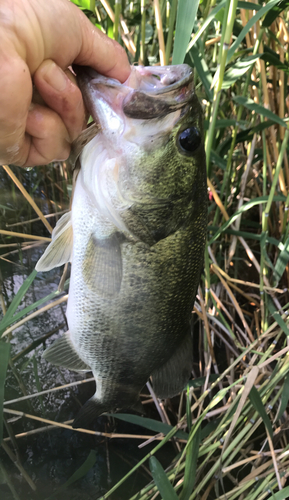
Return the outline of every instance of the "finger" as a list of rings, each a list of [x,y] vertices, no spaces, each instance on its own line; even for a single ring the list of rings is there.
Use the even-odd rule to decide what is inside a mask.
[[[59,115],[63,122],[69,134],[70,141],[74,140],[80,133],[84,127],[85,123],[85,110],[80,90],[76,84],[76,80],[73,74],[68,70],[65,72],[60,68],[51,60],[45,60],[40,66],[34,75],[34,82],[39,93],[47,105]]]
[[[66,68],[74,62],[77,64],[91,66],[99,72],[106,75],[117,79],[122,82],[126,80],[130,73],[130,67],[128,59],[124,49],[115,41],[109,38],[92,24],[78,7],[71,2],[64,0],[53,0],[49,2],[41,3],[42,15],[38,18],[43,39],[43,50],[42,59],[37,63],[37,55],[41,53],[32,52],[28,43],[31,37],[31,30],[25,36],[28,47],[27,60],[32,73],[34,72],[44,59],[52,59],[62,68]],[[39,8],[39,0],[30,0],[36,12]],[[52,14],[52,6],[57,9],[58,15],[57,22]]]
[[[26,125],[25,148],[28,153],[26,158],[20,166],[29,167],[27,166],[44,165],[54,160],[66,160],[70,153],[70,139],[69,134],[60,116],[55,112],[47,107],[42,106],[38,104],[32,104],[29,111]]]
[[[122,83],[128,78],[131,71],[131,68],[125,51],[123,47],[96,28],[91,31],[91,25],[89,24],[83,23],[83,41],[79,55],[75,59],[76,64],[88,66],[92,67],[102,74],[117,79]]]
[[[0,54],[1,79],[0,90],[0,163],[12,163],[16,164],[23,161],[23,153],[25,157],[25,151],[23,151],[24,143],[24,135],[27,115],[32,93],[32,83],[29,70],[25,62],[19,57],[10,57],[8,50],[6,54]]]

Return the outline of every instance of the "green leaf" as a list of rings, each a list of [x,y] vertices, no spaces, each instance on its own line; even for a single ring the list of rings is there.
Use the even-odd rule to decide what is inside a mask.
[[[215,19],[221,23],[222,25],[223,21],[223,20],[225,12],[225,8],[223,8],[215,15]]]
[[[280,280],[284,272],[286,267],[289,260],[289,237],[288,237],[284,245],[283,249],[280,253],[278,257],[275,265],[274,272],[277,282],[277,284]]]
[[[52,494],[47,500],[49,500],[63,491],[69,486],[86,475],[89,471],[94,465],[96,461],[96,452],[95,450],[91,450],[88,456],[83,464],[75,471],[71,477]]]
[[[222,85],[222,89],[227,89],[231,87],[236,81],[237,80],[247,72],[250,67],[254,64],[256,60],[258,60],[260,56],[256,54],[243,59],[241,59],[238,61],[233,65],[225,72],[223,81]]]
[[[269,64],[274,66],[281,71],[284,71],[288,76],[289,72],[289,65],[286,63],[282,63],[277,55],[267,51],[262,54],[260,54],[260,58]]]
[[[289,486],[286,487],[279,491],[274,494],[273,495],[273,496],[268,497],[267,500],[287,500],[289,496]]]
[[[8,343],[1,341],[0,344],[0,444],[1,444],[3,436],[3,414],[4,392],[4,388],[6,376],[6,373],[8,365],[10,353],[10,343]]]
[[[185,466],[185,472],[184,477],[183,488],[180,496],[180,500],[188,500],[193,490],[195,482],[196,476],[197,461],[199,452],[199,446],[201,437],[200,426],[196,432],[193,439],[192,439],[187,446]]]
[[[210,102],[214,101],[213,100],[213,91],[211,87],[212,82],[212,78],[211,73],[206,63],[204,55],[200,53],[197,45],[194,45],[189,52],[189,56],[191,59],[199,77],[202,82],[204,86],[207,97]]]
[[[11,211],[15,211],[15,209],[10,208],[6,206],[0,204],[0,209]]]
[[[273,439],[273,431],[270,420],[267,414],[263,404],[260,396],[255,386],[252,386],[251,390],[249,394],[249,398],[251,403],[262,419],[270,435],[271,439]]]
[[[152,37],[154,33],[153,28],[150,23],[146,23],[145,28],[145,44],[148,44]]]
[[[184,60],[188,44],[189,44],[191,34],[193,30],[199,4],[199,0],[194,0],[194,3],[190,0],[182,0],[178,2],[176,25],[175,37],[173,53],[172,64],[182,64]]]
[[[272,120],[267,120],[262,123],[262,122],[257,125],[238,132],[236,139],[236,144],[241,143],[247,141],[252,141],[253,137],[255,133],[263,130],[275,124]],[[232,139],[230,136],[229,138],[223,141],[218,148],[218,154],[222,156],[224,156],[231,145]],[[242,124],[244,122],[240,122],[242,126]]]
[[[206,380],[206,377],[201,377],[193,380],[189,380],[188,382],[188,386],[191,387],[197,388],[198,387],[202,387],[204,384]],[[213,382],[218,379],[219,375],[215,374],[213,374],[209,376],[209,382]]]
[[[191,407],[190,394],[189,385],[187,386],[186,399],[186,409],[187,427],[189,432],[191,431],[192,423]]]
[[[226,170],[226,161],[217,154],[216,151],[212,150],[211,153],[211,161],[217,165],[219,167],[224,170]]]
[[[71,0],[72,2],[73,3],[82,9],[91,10],[90,7],[90,0]]]
[[[246,35],[251,29],[258,20],[275,5],[277,4],[279,0],[270,0],[266,5],[259,9],[257,13],[251,18],[242,30],[238,37],[237,38],[228,51],[227,58],[228,63],[234,55],[243,39],[244,39]]]
[[[288,0],[285,0],[281,1],[270,10],[263,21],[262,26],[265,27],[269,28],[274,21],[282,12],[289,5],[289,1]]]
[[[207,438],[218,426],[221,420],[221,418],[219,418],[206,424],[205,427],[202,428],[200,432],[200,441],[201,441]],[[203,455],[207,453],[206,449],[203,450]]]
[[[282,416],[287,407],[289,399],[289,374],[287,374],[284,380],[282,388],[281,402],[280,407],[278,413],[277,417],[276,415],[276,420],[280,419]]]
[[[187,51],[189,51],[195,44],[202,34],[213,20],[215,20],[218,12],[223,8],[225,7],[227,0],[222,0],[210,13],[207,17],[205,21],[197,32],[194,36],[192,41],[189,44]]]
[[[38,308],[39,307],[44,303],[49,301],[63,293],[56,290],[45,297],[28,306],[20,311],[15,315],[11,317],[11,315],[7,316],[9,309],[0,323],[0,335],[4,332],[6,328],[23,317],[28,314],[34,309]],[[69,279],[65,282],[64,286],[64,290],[68,290],[67,289],[69,285]]]
[[[248,210],[257,205],[264,203],[268,201],[269,196],[261,196],[263,197],[256,198],[246,203],[229,218],[217,231],[208,243],[208,245],[210,245],[221,235],[223,231],[229,227],[242,213]],[[285,201],[285,196],[281,195],[276,195],[278,196],[274,196],[273,201]]]
[[[247,123],[245,120],[241,120],[238,122],[237,123],[235,119],[218,119],[220,120],[216,120],[215,127],[216,130],[219,129],[231,127],[233,127],[236,125],[237,125],[241,128],[248,130],[252,130],[251,129],[247,129]],[[204,122],[204,129],[207,130],[208,130],[209,126],[209,122],[210,121],[206,120]]]
[[[169,481],[167,477],[165,472],[160,463],[156,458],[157,457],[152,456],[149,460],[150,469],[155,483],[158,489],[163,500],[178,500],[178,497],[172,485]]]
[[[268,307],[269,311],[273,318],[277,323],[286,335],[289,337],[289,330],[286,324],[275,307],[272,300],[268,296]]]
[[[286,122],[277,115],[263,106],[254,102],[252,99],[241,96],[235,96],[237,97],[233,97],[233,99],[236,103],[245,107],[251,111],[253,111],[265,117],[282,126],[287,128],[287,126]]]
[[[33,271],[27,278],[21,286],[11,303],[4,317],[0,323],[0,333],[2,333],[5,329],[7,324],[9,324],[14,313],[18,307],[27,291],[31,285],[37,274],[37,271],[34,269]]]
[[[124,414],[118,413],[116,414],[106,414],[115,418],[137,425],[141,426],[154,432],[161,433],[166,435],[174,428],[168,424],[151,419],[135,415],[129,414]],[[189,435],[183,431],[176,431],[175,437],[181,439],[188,440]]]
[[[255,3],[244,1],[239,1],[238,4],[238,8],[240,9],[253,10],[257,11],[261,9],[261,6]]]

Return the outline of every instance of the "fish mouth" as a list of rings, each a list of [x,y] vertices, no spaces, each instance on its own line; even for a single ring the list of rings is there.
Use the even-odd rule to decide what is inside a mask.
[[[187,64],[181,64],[183,65],[155,67],[132,66],[131,74],[127,80],[122,84],[117,80],[101,75],[91,68],[87,67],[74,66],[73,68],[77,76],[78,83],[83,95],[85,104],[95,121],[99,121],[97,100],[105,100],[110,107],[118,114],[123,114],[130,118],[146,120],[162,117],[186,106],[194,96],[194,87],[193,70]]]

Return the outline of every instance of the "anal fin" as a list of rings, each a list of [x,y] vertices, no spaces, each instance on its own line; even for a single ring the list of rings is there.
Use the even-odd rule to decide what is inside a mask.
[[[68,369],[76,371],[91,371],[91,368],[80,358],[71,341],[69,332],[66,332],[63,336],[55,341],[43,354],[43,358],[57,366],[61,366]]]
[[[152,373],[153,387],[156,394],[159,398],[164,398],[173,397],[184,389],[186,384],[190,377],[193,362],[192,351],[192,341],[191,334],[189,333],[175,351],[169,360]]]

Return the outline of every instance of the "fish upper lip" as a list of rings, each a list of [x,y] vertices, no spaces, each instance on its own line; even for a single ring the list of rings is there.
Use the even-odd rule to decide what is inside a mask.
[[[182,64],[174,66],[141,67],[140,72],[143,76],[151,75],[153,77],[159,73],[164,75],[159,81],[166,80],[166,73],[170,72],[172,83],[170,83],[168,78],[168,85],[164,84],[163,87],[156,87],[150,90],[141,88],[135,89],[126,84],[126,81],[122,84],[117,80],[100,74],[95,70],[86,66],[73,65],[73,69],[76,74],[80,88],[84,85],[93,81],[97,84],[100,83],[110,87],[115,87],[119,86],[128,88],[129,89],[144,92],[148,95],[155,96],[163,95],[176,90],[183,86],[186,86],[194,82],[193,69],[186,64]]]

